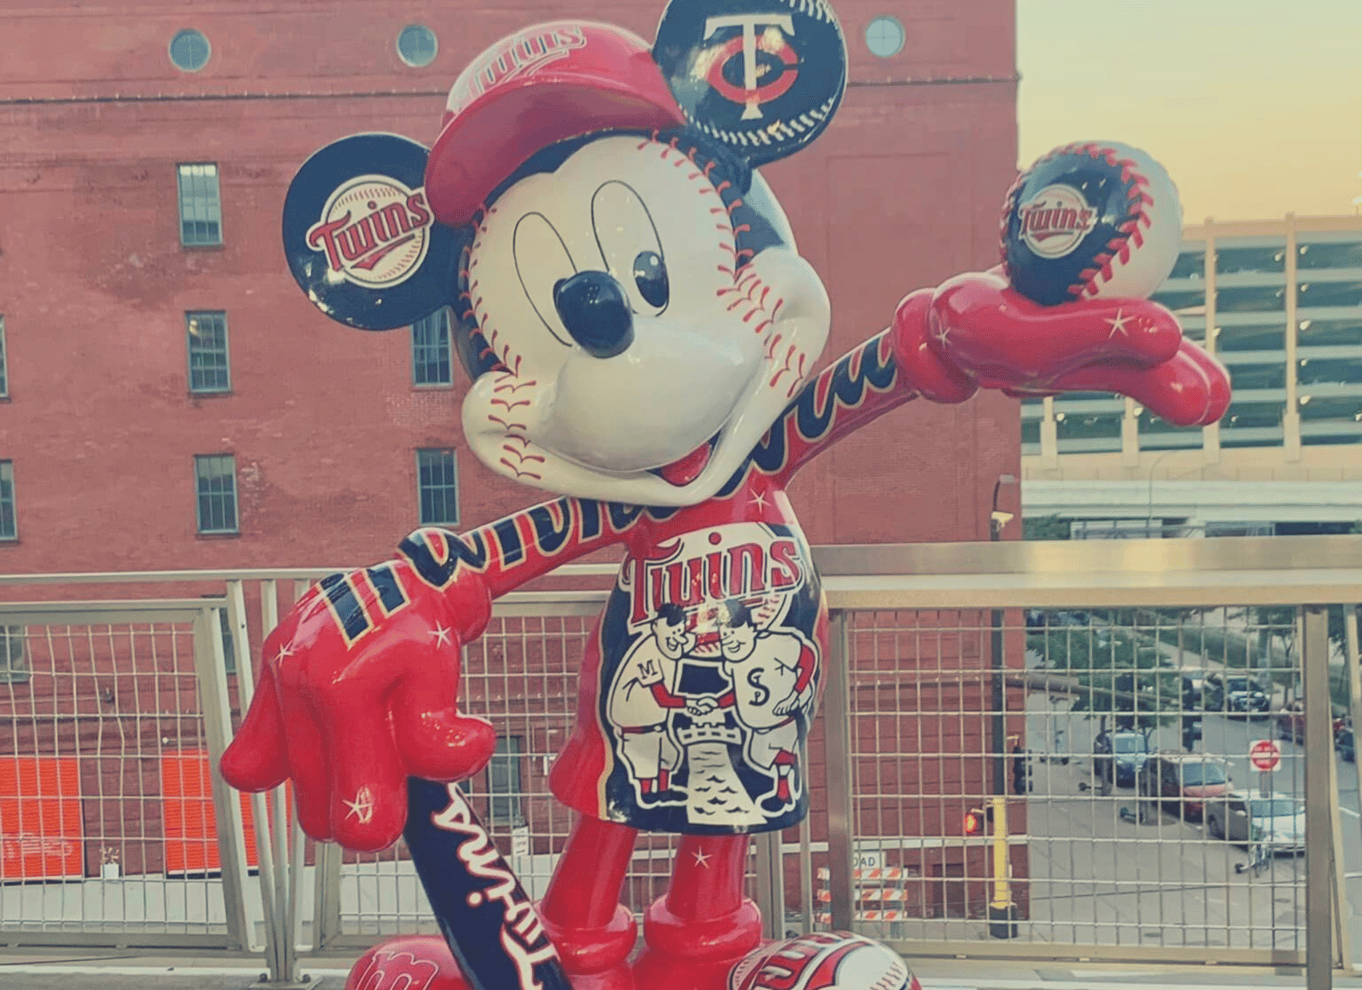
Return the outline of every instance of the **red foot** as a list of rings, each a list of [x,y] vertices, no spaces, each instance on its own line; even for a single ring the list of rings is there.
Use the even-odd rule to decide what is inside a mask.
[[[457,964],[443,938],[439,936],[403,936],[384,942],[366,951],[353,966],[344,985],[344,990],[468,990],[468,985],[462,978]]]
[[[637,987],[647,990],[725,990],[729,972],[735,964],[761,943],[761,916],[754,903],[745,900],[730,914],[704,921],[683,919],[669,910],[667,897],[652,904],[645,918],[645,938],[649,946],[632,966]]]
[[[556,924],[541,907],[541,919],[546,931],[556,948],[575,990],[635,990],[635,981],[625,962],[635,946],[637,939],[637,925],[631,912],[622,905],[618,905],[613,919],[605,927],[590,929],[577,929]]]

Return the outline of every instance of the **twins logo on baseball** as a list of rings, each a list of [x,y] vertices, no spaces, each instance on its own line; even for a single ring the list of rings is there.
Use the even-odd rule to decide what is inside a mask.
[[[921,990],[900,957],[886,948],[862,936],[834,933],[810,933],[772,944],[740,961],[729,975],[729,990],[835,990],[854,987],[869,990]]]
[[[1038,256],[1048,259],[1063,257],[1073,251],[1097,224],[1097,214],[1078,191],[1066,185],[1056,184],[1041,189],[1032,199],[1019,206],[1020,235],[1028,247]]]
[[[740,27],[742,32],[714,50],[706,81],[719,93],[734,104],[744,105],[743,120],[762,119],[761,105],[781,97],[794,85],[798,75],[798,55],[785,39],[794,33],[793,18],[788,15],[740,14],[707,18],[705,23],[706,41],[721,29]],[[731,80],[734,59],[742,57],[740,86]],[[775,77],[763,82],[763,77],[770,77],[774,73]]]
[[[369,289],[393,287],[411,277],[421,265],[429,249],[429,232],[434,220],[426,202],[424,188],[412,189],[392,177],[379,175],[363,175],[335,189],[323,208],[321,219],[307,231],[307,245],[326,254],[329,280],[336,282],[344,280]]]

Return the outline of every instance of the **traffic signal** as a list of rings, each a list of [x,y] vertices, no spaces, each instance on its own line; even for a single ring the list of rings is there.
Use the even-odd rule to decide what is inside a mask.
[[[988,815],[983,809],[973,808],[966,813],[964,821],[964,835],[971,836],[983,834]]]
[[[1202,717],[1198,715],[1184,715],[1182,717],[1182,742],[1184,749],[1189,752],[1193,751],[1195,742],[1202,739]]]

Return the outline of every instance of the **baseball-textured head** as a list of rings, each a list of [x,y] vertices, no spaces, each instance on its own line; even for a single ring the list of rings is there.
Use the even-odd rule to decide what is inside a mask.
[[[469,225],[455,304],[461,357],[475,381],[462,410],[466,437],[483,463],[517,480],[558,493],[643,504],[685,506],[711,497],[729,479],[809,375],[827,337],[830,319],[825,289],[798,252],[779,203],[753,167],[801,150],[830,124],[845,89],[846,44],[826,0],[675,0],[665,10],[651,51],[633,35],[605,25],[563,21],[523,31],[489,49],[456,82],[425,179],[434,214],[447,225]]]
[[[825,290],[811,267],[798,255],[785,218],[763,180],[684,132],[671,135],[618,134],[594,137],[552,150],[526,168],[489,205],[464,254],[459,330],[464,358],[476,378],[462,409],[465,434],[477,457],[499,473],[554,492],[641,504],[685,506],[710,497],[728,480],[809,374],[827,338],[830,316]]]
[[[447,305],[454,312],[459,354],[474,380],[461,416],[468,441],[483,463],[510,477],[557,493],[637,504],[677,506],[701,502],[721,490],[810,374],[829,333],[829,307],[823,284],[798,252],[781,207],[754,167],[794,154],[828,127],[846,88],[846,52],[841,28],[825,0],[672,0],[663,14],[654,46],[613,25],[567,19],[525,28],[487,48],[456,80],[421,178],[411,164],[423,150],[391,135],[360,136],[325,148],[296,176],[286,213],[285,243],[299,284],[330,317],[376,331],[408,324]],[[404,159],[400,170],[384,160],[396,152]]]

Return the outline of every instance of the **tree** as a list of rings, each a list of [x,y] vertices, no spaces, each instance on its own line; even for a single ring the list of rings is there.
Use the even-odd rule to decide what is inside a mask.
[[[1024,517],[1023,522],[1023,540],[1070,540],[1070,521],[1055,515],[1040,517]]]

